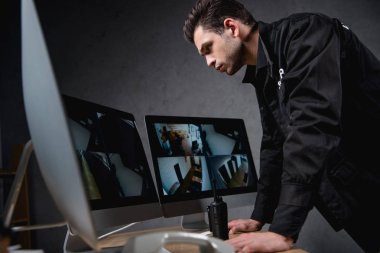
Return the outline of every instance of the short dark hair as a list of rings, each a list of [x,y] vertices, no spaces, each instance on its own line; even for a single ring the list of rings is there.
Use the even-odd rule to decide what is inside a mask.
[[[197,27],[201,25],[205,29],[214,32],[218,34],[222,34],[224,30],[224,23],[223,23],[226,18],[234,18],[239,20],[245,24],[253,26],[256,22],[250,12],[245,8],[243,4],[234,0],[198,0],[194,6],[188,16],[183,27],[184,36],[187,41],[194,43],[194,32]]]

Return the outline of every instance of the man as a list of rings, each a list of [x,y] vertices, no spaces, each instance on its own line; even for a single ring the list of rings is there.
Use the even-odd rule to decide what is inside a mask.
[[[290,249],[297,239],[309,211],[315,205],[335,230],[345,229],[365,252],[380,252],[380,237],[378,232],[372,232],[368,227],[380,228],[379,194],[380,190],[380,164],[378,160],[380,153],[380,62],[358,39],[349,28],[338,20],[319,14],[295,14],[271,24],[256,21],[243,5],[233,0],[198,0],[183,25],[185,38],[196,45],[200,55],[205,57],[208,66],[231,76],[247,64],[244,82],[254,84],[260,110],[263,133],[260,160],[260,174],[257,198],[251,219],[229,221],[230,233],[259,231],[265,223],[271,223],[268,231],[257,233],[245,233],[229,241],[238,252],[272,252]]]

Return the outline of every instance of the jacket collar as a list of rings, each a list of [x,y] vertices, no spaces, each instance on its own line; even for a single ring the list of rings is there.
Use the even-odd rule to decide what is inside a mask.
[[[256,65],[247,65],[246,70],[244,77],[242,81],[244,83],[252,83],[256,88],[261,83],[260,80],[261,73],[268,73],[267,71],[269,66],[269,73],[271,73],[272,65],[273,65],[266,46],[267,37],[268,37],[270,28],[269,25],[262,22],[258,22],[259,30],[259,39],[257,57],[257,61]]]

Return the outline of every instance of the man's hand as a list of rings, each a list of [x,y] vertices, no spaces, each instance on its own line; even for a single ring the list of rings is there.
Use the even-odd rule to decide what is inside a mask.
[[[284,251],[288,250],[292,248],[293,241],[291,238],[287,238],[279,234],[271,232],[253,232],[249,233],[244,233],[232,239],[225,241],[230,244],[235,248],[235,252],[238,253],[268,252],[277,252]]]
[[[233,220],[228,223],[229,234],[232,234],[242,232],[253,232],[258,231],[262,228],[263,224],[260,222],[255,220],[249,219],[236,219],[238,220]]]

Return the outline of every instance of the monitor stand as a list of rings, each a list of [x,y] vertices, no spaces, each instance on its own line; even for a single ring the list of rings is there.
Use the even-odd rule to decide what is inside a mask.
[[[90,246],[79,236],[74,232],[73,231],[69,225],[67,225],[67,231],[65,239],[63,249],[64,247],[64,253],[69,253],[80,252],[84,253],[90,250],[91,250]],[[97,234],[103,234],[99,236],[98,235],[98,240],[100,240],[113,234],[115,234],[121,231],[126,230],[131,227],[138,223],[139,222],[136,222],[120,226],[107,228],[100,231],[97,231]],[[109,246],[104,248],[104,249],[111,248],[115,248],[115,252],[121,252],[117,250],[116,249],[121,247],[122,246],[117,246],[113,247]],[[112,250],[108,250],[103,252],[114,252]]]
[[[85,242],[83,240],[80,236],[72,234],[70,231],[70,230],[69,226],[66,234],[64,243],[63,247],[63,251],[64,253],[81,252],[86,252],[91,250],[90,246]]]
[[[3,215],[4,213],[4,218],[3,222],[5,227],[9,227],[14,232],[21,232],[26,231],[46,229],[60,227],[67,225],[66,221],[63,221],[54,223],[35,225],[15,226],[15,224],[12,224],[12,219],[15,212],[15,208],[18,200],[25,176],[27,172],[28,167],[31,156],[34,150],[32,140],[29,140],[24,146],[16,169],[16,173],[10,189],[9,194],[6,200]]]
[[[197,230],[202,231],[200,230],[206,231],[204,230],[209,230],[209,225],[207,221],[205,213],[197,213],[195,214],[191,214],[182,216],[181,221],[181,225],[184,230]]]
[[[63,253],[121,253],[124,246],[125,245],[115,246],[109,246],[101,248],[99,251],[95,251],[77,235],[72,235],[66,234],[65,243],[63,247]]]

